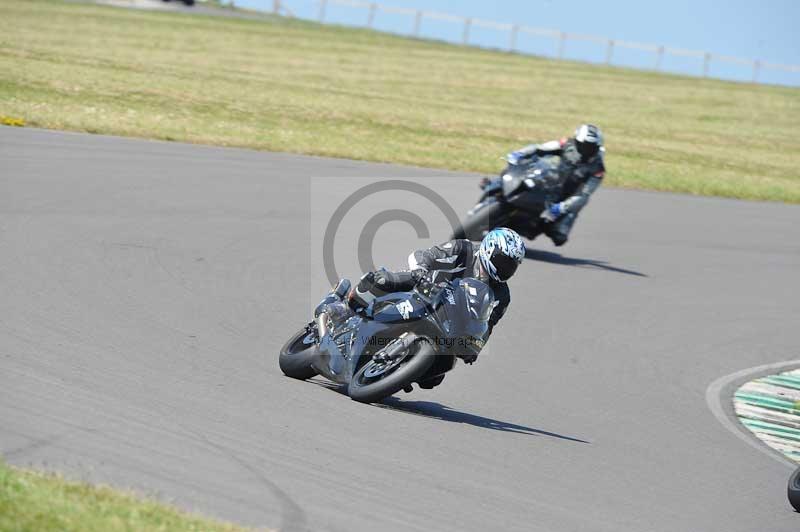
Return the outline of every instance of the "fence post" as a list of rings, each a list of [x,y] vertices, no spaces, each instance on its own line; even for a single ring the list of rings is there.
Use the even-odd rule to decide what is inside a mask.
[[[472,19],[470,18],[465,18],[462,40],[464,45],[467,45],[469,41],[470,28],[472,23]]]
[[[327,0],[320,0],[320,7],[318,17],[318,22],[323,23],[325,18],[326,10]]]
[[[517,44],[517,39],[519,27],[518,25],[513,25],[510,31],[510,40],[509,47],[510,51],[515,51]]]
[[[565,32],[561,32],[559,38],[557,55],[558,59],[562,59],[564,55],[565,47],[565,43],[567,38],[567,34]]]
[[[421,24],[423,13],[421,10],[417,10],[415,17],[414,27],[413,32],[414,37],[419,37],[421,26]]]
[[[755,60],[753,63],[753,74],[752,81],[755,83],[759,82],[758,81],[758,77],[761,64],[761,60]]]
[[[606,65],[610,65],[612,60],[613,53],[614,47],[614,40],[612,39],[611,38],[608,42],[607,46],[605,62]]]
[[[711,54],[707,52],[707,53],[704,54],[703,71],[703,77],[708,77],[709,73],[711,57]]]
[[[376,2],[375,4],[374,2],[370,4],[369,9],[368,16],[367,27],[371,29],[373,26],[375,16],[377,8]]]
[[[662,67],[662,64],[665,51],[665,47],[662,45],[657,48],[656,55],[655,71],[660,71]]]

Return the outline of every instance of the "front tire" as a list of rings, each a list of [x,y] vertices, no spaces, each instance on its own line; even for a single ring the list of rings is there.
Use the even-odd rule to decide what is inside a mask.
[[[508,216],[506,205],[495,200],[487,203],[481,207],[478,211],[469,216],[462,222],[460,227],[453,233],[453,239],[468,239],[472,241],[479,241],[483,239],[485,233],[508,222]]]
[[[798,467],[792,475],[789,480],[787,492],[789,501],[796,512],[800,512],[800,467]]]
[[[286,376],[297,379],[305,380],[315,376],[318,374],[311,365],[313,358],[317,351],[316,336],[316,331],[312,326],[308,326],[293,335],[284,345],[281,349],[279,357],[279,367]]]
[[[418,339],[408,348],[408,352],[393,371],[381,374],[376,378],[371,377],[369,373],[377,371],[379,365],[375,360],[371,360],[366,363],[356,372],[348,386],[348,395],[355,401],[366,403],[378,402],[396,393],[420,378],[434,365],[436,352],[430,341]]]

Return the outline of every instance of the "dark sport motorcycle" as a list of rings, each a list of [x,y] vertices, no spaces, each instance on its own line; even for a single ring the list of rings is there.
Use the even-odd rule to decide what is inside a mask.
[[[453,239],[481,240],[487,232],[496,227],[509,227],[528,239],[533,239],[544,231],[545,224],[550,223],[540,218],[540,214],[552,204],[558,201],[564,187],[565,180],[559,169],[562,157],[555,155],[549,155],[542,157],[534,157],[517,161],[509,157],[507,166],[500,174],[500,179],[491,181],[485,188],[477,204],[470,210],[458,229],[453,234]]]
[[[367,403],[379,401],[401,390],[411,392],[414,381],[428,389],[439,383],[446,372],[453,369],[457,358],[472,359],[479,353],[488,337],[488,321],[495,304],[492,289],[477,279],[456,279],[435,284],[425,277],[412,291],[394,293],[376,298],[364,311],[354,312],[344,300],[352,284],[343,278],[315,309],[315,319],[291,337],[281,349],[278,364],[285,375],[299,379],[307,379],[319,374],[336,383],[347,385],[348,395],[354,400]]]

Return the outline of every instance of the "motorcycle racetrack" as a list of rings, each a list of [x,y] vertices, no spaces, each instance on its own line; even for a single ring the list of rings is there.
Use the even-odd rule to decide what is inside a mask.
[[[602,188],[582,214],[569,244],[559,249],[538,238],[511,284],[512,304],[477,364],[455,368],[438,388],[399,395],[378,406],[356,403],[320,378],[306,383],[283,377],[276,362],[282,343],[307,321],[327,286],[314,275],[310,258],[320,237],[312,232],[321,187],[334,195],[338,178],[406,178],[436,189],[462,217],[478,198],[477,176],[350,161],[0,126],[0,453],[10,464],[62,472],[69,477],[131,488],[201,513],[252,526],[291,531],[429,530],[640,531],[797,531],[800,519],[785,500],[790,464],[737,428],[729,399],[736,385],[755,376],[746,371],[799,359],[800,206]],[[420,240],[408,225],[392,222],[377,232],[375,254],[388,267],[399,267],[410,250],[448,238],[449,227],[432,227],[430,239]],[[340,267],[352,279],[361,273]]]

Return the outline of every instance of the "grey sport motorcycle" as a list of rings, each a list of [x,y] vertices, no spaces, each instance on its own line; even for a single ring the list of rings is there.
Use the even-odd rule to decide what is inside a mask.
[[[317,307],[314,314],[315,319],[291,337],[280,350],[279,365],[285,376],[304,380],[319,374],[336,383],[347,386],[347,393],[354,400],[366,403],[377,402],[402,390],[413,391],[412,382],[424,388],[431,388],[440,382],[446,373],[454,368],[457,359],[474,360],[488,338],[488,321],[495,304],[491,287],[476,279],[469,278],[435,283],[425,276],[412,291],[393,293],[376,298],[368,307],[355,312],[345,300],[352,284],[343,278]]]
[[[548,155],[540,157],[536,156],[518,161],[509,157],[505,168],[500,174],[500,178],[492,181],[485,187],[477,204],[470,210],[458,229],[453,233],[452,238],[480,241],[487,232],[496,227],[507,227],[532,240],[545,230],[546,221],[540,218],[540,214],[558,200],[564,188],[564,177],[560,171],[561,157],[557,155]]]

